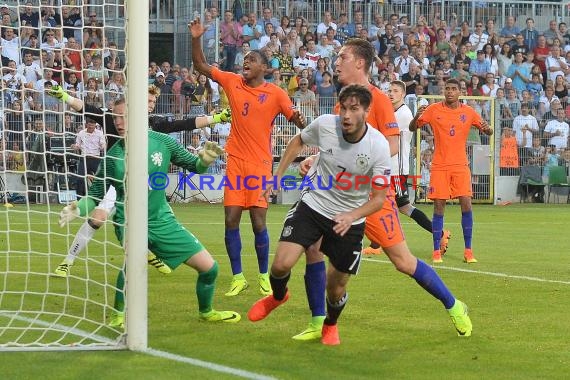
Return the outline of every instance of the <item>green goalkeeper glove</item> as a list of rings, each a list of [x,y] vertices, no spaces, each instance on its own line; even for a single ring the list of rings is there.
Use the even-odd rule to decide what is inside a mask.
[[[224,150],[215,142],[210,141],[206,141],[202,149],[198,153],[203,165],[207,167],[211,165],[215,161],[217,157],[224,153]]]
[[[218,112],[214,113],[213,118],[213,124],[229,122],[231,122],[231,111],[228,107]]]
[[[47,91],[49,95],[61,100],[65,103],[67,103],[70,97],[70,95],[66,93],[64,89],[60,86],[58,85],[54,85],[56,86],[52,86],[50,90]]]

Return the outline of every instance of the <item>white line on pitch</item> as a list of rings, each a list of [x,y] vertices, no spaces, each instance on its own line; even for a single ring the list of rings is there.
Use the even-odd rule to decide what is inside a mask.
[[[469,273],[486,275],[490,276],[507,278],[514,279],[533,281],[537,282],[554,283],[562,284],[566,285],[570,285],[570,281],[554,280],[528,276],[516,275],[511,275],[504,273],[474,270],[470,269],[466,269],[454,267],[442,266],[438,265],[433,268],[438,269],[442,269],[452,271],[462,272]],[[389,264],[393,264],[388,260],[381,260],[370,258],[363,258],[363,260],[372,262],[376,263]]]
[[[244,378],[256,380],[272,380],[276,378],[239,369],[201,360],[183,356],[150,348],[139,352],[152,356],[160,358],[184,363],[218,372],[225,373]],[[106,337],[95,334],[76,328],[72,328],[56,323],[51,323],[36,319],[21,316],[12,313],[0,312],[0,317],[17,320],[28,323],[69,333],[81,337],[96,340],[111,346],[107,347],[113,349],[112,345],[117,345],[118,342]],[[64,349],[62,350],[73,349],[77,350],[86,349],[92,349],[96,347],[86,346],[82,347],[78,345],[74,346],[62,345],[52,348],[48,346],[38,347],[19,347],[16,349],[25,350],[51,350]],[[99,346],[98,349],[105,349]]]
[[[275,378],[239,369],[225,366],[214,363],[192,358],[170,353],[153,349],[148,349],[142,353],[144,353],[153,356],[166,359],[189,364],[218,372],[227,373],[232,375],[250,379],[261,380],[271,380]]]

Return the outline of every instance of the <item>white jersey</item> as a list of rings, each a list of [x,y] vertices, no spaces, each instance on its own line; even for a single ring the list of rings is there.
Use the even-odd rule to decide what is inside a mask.
[[[319,147],[319,160],[312,166],[303,183],[310,185],[304,188],[300,199],[315,211],[328,218],[332,219],[340,213],[354,210],[368,201],[371,188],[371,180],[381,186],[389,185],[390,167],[390,150],[386,138],[378,131],[368,124],[366,132],[360,141],[353,143],[347,142],[343,137],[339,116],[327,114],[319,116],[311,124],[301,131],[301,138],[304,144]],[[361,218],[352,224],[358,224],[363,222],[365,218]],[[358,178],[360,182],[355,184]]]
[[[395,112],[395,116],[400,132],[400,140],[399,153],[391,157],[391,175],[409,175],[409,168],[411,144],[413,133],[409,129],[409,125],[413,118],[412,112],[406,104],[402,104]]]

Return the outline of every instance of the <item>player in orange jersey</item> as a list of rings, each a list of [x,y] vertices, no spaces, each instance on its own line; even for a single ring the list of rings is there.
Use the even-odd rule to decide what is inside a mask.
[[[233,274],[231,286],[225,296],[235,296],[248,287],[241,265],[241,250],[242,246],[239,226],[243,210],[248,208],[255,238],[255,248],[258,260],[259,272],[258,281],[260,294],[267,295],[271,293],[268,274],[269,240],[266,226],[267,200],[263,195],[266,180],[272,177],[272,161],[271,136],[274,118],[281,113],[298,127],[302,129],[305,125],[305,118],[293,105],[286,92],[273,84],[264,81],[264,74],[269,65],[265,55],[256,50],[249,51],[244,58],[242,75],[220,70],[211,66],[206,62],[200,39],[207,28],[197,18],[188,25],[192,38],[192,58],[195,69],[219,83],[228,97],[232,114],[232,120],[230,132],[225,148],[228,155],[226,177],[230,184],[224,187],[225,229],[225,242]],[[247,183],[241,183],[246,176],[250,176]]]
[[[442,262],[440,247],[441,232],[443,228],[444,211],[447,200],[459,198],[462,214],[462,226],[465,245],[464,258],[467,263],[473,263],[477,262],[473,255],[471,247],[473,223],[471,199],[472,195],[471,182],[471,174],[466,153],[466,144],[471,127],[474,126],[487,135],[492,135],[493,131],[490,127],[472,107],[463,104],[459,101],[460,89],[459,81],[450,78],[445,84],[445,100],[426,107],[420,107],[414,119],[410,124],[410,130],[414,131],[429,124],[434,132],[434,141],[435,149],[431,169],[430,184],[428,192],[428,198],[433,200],[434,204],[433,225],[433,235],[434,251],[432,257],[433,262]]]
[[[370,240],[379,243],[397,270],[411,277],[434,297],[441,301],[448,312],[459,335],[466,336],[471,335],[472,326],[465,304],[455,298],[434,270],[424,262],[416,258],[409,250],[398,217],[398,209],[393,191],[390,190],[382,209],[366,218],[365,233]],[[390,145],[391,155],[398,153],[400,131],[396,122],[391,100],[377,88],[369,84],[368,79],[369,70],[376,53],[372,45],[366,40],[356,38],[347,41],[341,49],[335,64],[339,82],[344,85],[355,84],[362,84],[372,89],[373,97],[370,114],[366,121],[385,135]],[[324,258],[318,243],[306,248],[307,264],[305,282],[312,318],[308,328],[292,338],[299,340],[309,340],[321,338],[327,340],[332,338],[323,336],[321,332],[329,329],[322,329],[323,323],[328,324],[333,321],[325,319],[325,301],[324,297],[326,280]],[[326,306],[328,310],[343,308],[348,297],[342,297],[336,300],[326,299]],[[310,159],[302,165],[302,171],[308,170]]]

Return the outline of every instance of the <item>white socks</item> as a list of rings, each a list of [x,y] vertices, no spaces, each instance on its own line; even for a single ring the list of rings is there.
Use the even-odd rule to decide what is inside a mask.
[[[87,219],[82,225],[78,231],[70,248],[67,255],[66,260],[69,264],[73,264],[74,261],[80,253],[86,246],[92,238],[97,230],[92,228],[89,224]]]

